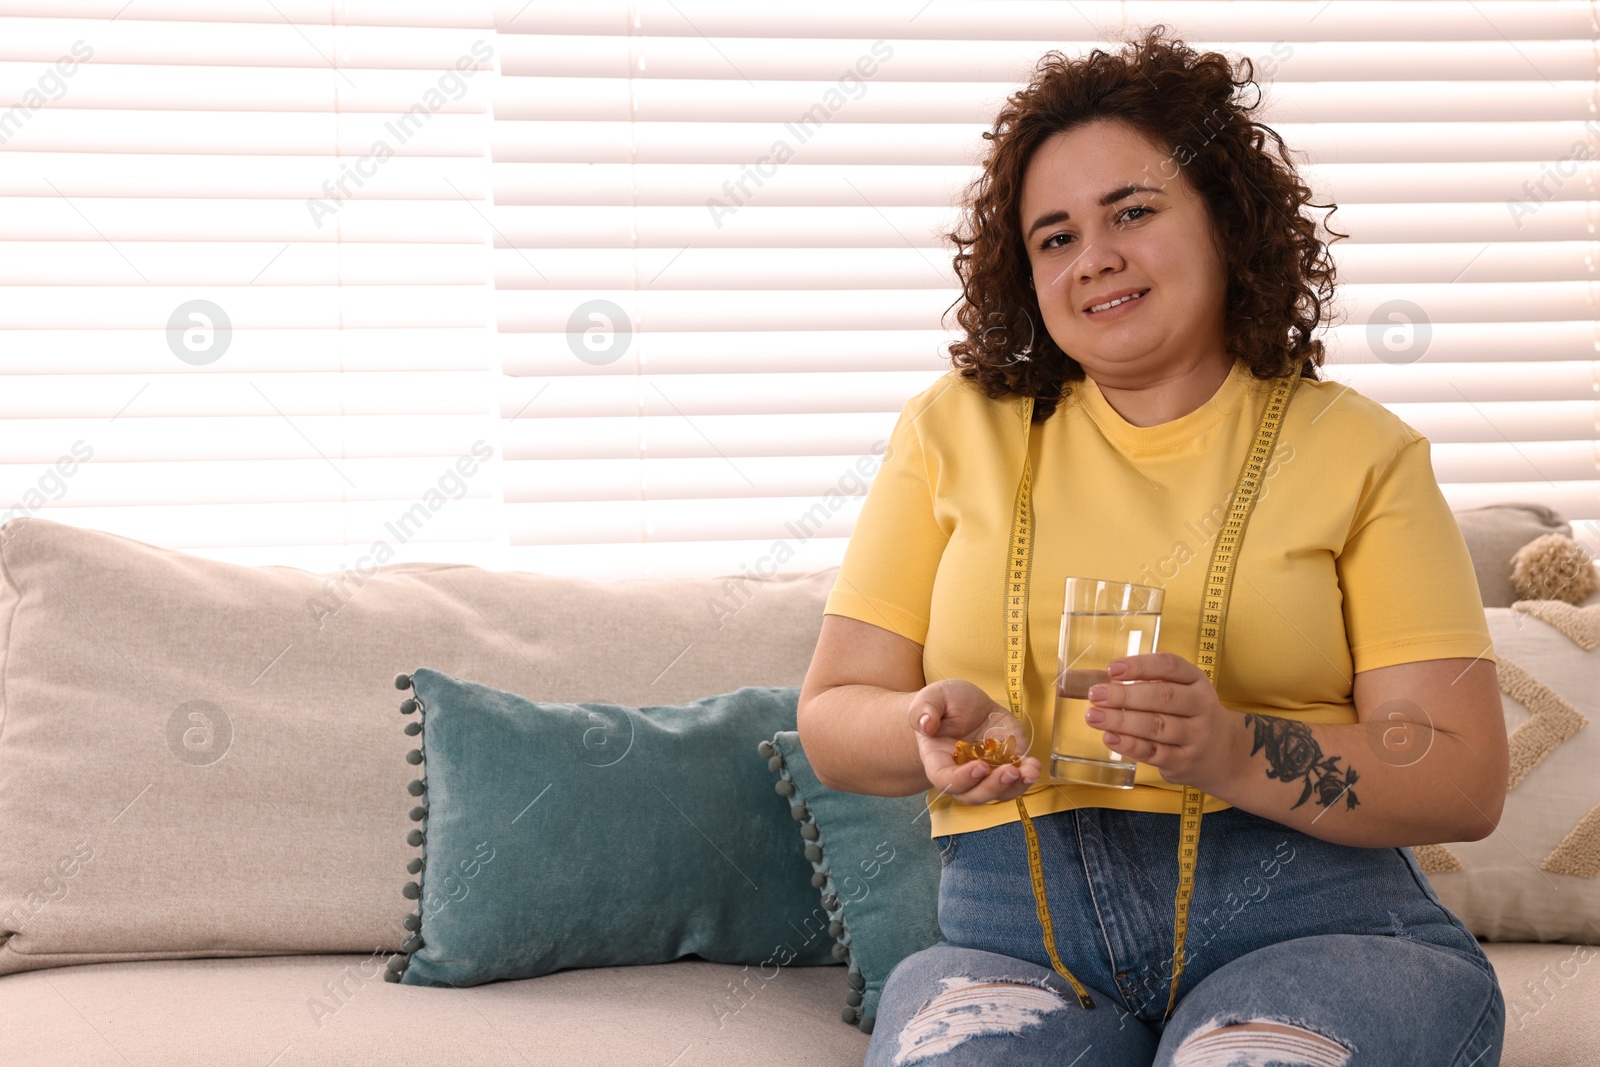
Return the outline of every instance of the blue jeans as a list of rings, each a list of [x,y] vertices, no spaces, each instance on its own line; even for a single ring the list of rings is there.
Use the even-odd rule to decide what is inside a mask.
[[[1163,1024],[1171,982],[1179,816],[1090,807],[1034,817],[1058,953],[1065,967],[1087,987],[1095,1007],[1086,1010],[1050,962],[1038,920],[1021,821],[937,839],[943,866],[937,907],[944,940],[903,960],[889,975],[881,996],[865,1067],[973,1065],[1096,1067],[1497,1067],[1502,1049],[1506,1008],[1495,972],[1474,937],[1439,900],[1408,848],[1360,848],[1330,843],[1234,807],[1203,816],[1177,1006]]]

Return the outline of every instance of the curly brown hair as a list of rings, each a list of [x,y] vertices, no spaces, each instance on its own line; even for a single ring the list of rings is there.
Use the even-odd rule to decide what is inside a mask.
[[[963,378],[977,380],[991,400],[1010,395],[1034,395],[1034,422],[1051,416],[1072,382],[1085,380],[1083,367],[1034,324],[1042,321],[1019,219],[1023,176],[1033,153],[1052,136],[1102,118],[1124,122],[1170,153],[1203,200],[1227,254],[1225,332],[1227,351],[1259,380],[1289,375],[1299,360],[1303,377],[1315,379],[1324,359],[1324,344],[1312,336],[1332,302],[1335,268],[1313,220],[1300,213],[1313,194],[1301,180],[1280,136],[1251,117],[1262,101],[1250,59],[1240,59],[1237,79],[1233,62],[1217,52],[1196,53],[1157,23],[1113,55],[1097,48],[1078,60],[1051,50],[1038,62],[1030,85],[1010,95],[984,138],[992,142],[980,176],[965,190],[962,231],[943,235],[960,249],[953,262],[963,288],[956,317],[966,336],[948,346],[953,365]],[[1246,105],[1234,93],[1255,84],[1256,102]],[[1264,149],[1268,136],[1277,144],[1277,158]]]

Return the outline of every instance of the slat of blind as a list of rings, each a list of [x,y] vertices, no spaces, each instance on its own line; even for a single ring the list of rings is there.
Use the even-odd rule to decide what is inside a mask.
[[[110,241],[114,247],[124,241],[188,240],[265,241],[408,243],[451,243],[475,245],[481,243],[481,230],[474,231],[472,210],[458,199],[345,201],[333,203],[323,200],[309,208],[304,200],[201,199],[96,197],[73,189],[53,197],[13,198],[0,202],[0,239],[26,241],[47,240]],[[339,177],[338,170],[329,170],[330,179]]]
[[[1444,497],[1451,508],[1457,511],[1488,506],[1513,501],[1530,501],[1544,504],[1565,517],[1581,516],[1600,492],[1600,480],[1568,481],[1534,484],[1526,480],[1500,482],[1442,483],[1441,488]],[[1584,531],[1588,531],[1587,542],[1591,557],[1600,547],[1594,536],[1595,519],[1573,519],[1574,539],[1585,542]]]
[[[1494,401],[1525,403],[1569,399],[1588,393],[1600,399],[1600,376],[1593,361],[1508,361],[1503,363],[1449,364],[1428,358],[1425,363],[1346,365],[1329,368],[1327,376],[1387,405],[1402,403],[1478,403]]]
[[[583,120],[579,123],[507,120],[496,121],[496,159],[526,162],[626,162],[631,153],[648,163],[695,163],[721,159],[764,162],[777,142],[814,163],[900,162],[922,164],[958,165],[970,163],[971,146],[985,128],[982,124],[869,122],[850,113],[846,102],[836,116],[823,112],[804,123],[796,116],[764,122],[723,123],[666,121],[632,124],[625,121]],[[1584,137],[1581,120],[1536,122],[1368,123],[1347,122],[1327,123],[1284,122],[1273,124],[1284,140],[1327,164],[1533,160],[1557,159]]]
[[[92,180],[100,196],[189,200],[209,198],[271,200],[288,199],[299,203],[331,196],[324,184],[336,182],[350,165],[360,164],[360,155],[341,166],[324,156],[187,155],[175,160],[170,153],[119,153],[116,168],[108,170],[99,156],[88,152],[29,152],[10,146],[0,169],[0,196],[56,197],[60,190],[82,189]],[[357,186],[347,180],[347,188],[362,199],[341,201],[341,214],[385,200],[424,200],[441,196],[441,181],[473,200],[485,199],[482,160],[471,157],[407,156],[399,154],[382,161],[382,179]],[[395,219],[394,224],[403,228],[404,219]],[[364,154],[372,145],[360,146]]]
[[[478,245],[388,242],[368,245],[298,242],[275,245],[264,242],[150,242],[118,241],[116,248],[104,242],[62,241],[0,242],[0,284],[95,287],[121,284],[130,276],[130,261],[153,286],[190,286],[202,284],[275,286],[380,285],[481,285],[483,252]]]
[[[938,289],[749,289],[728,285],[722,293],[708,289],[673,289],[665,285],[653,290],[591,289],[592,297],[611,301],[658,330],[752,329],[762,325],[774,329],[911,328],[937,320],[959,293]],[[1343,305],[1354,320],[1365,321],[1384,303],[1402,298],[1426,309],[1430,321],[1561,321],[1588,318],[1593,309],[1591,283],[1583,281],[1551,281],[1535,283],[1388,284],[1380,286],[1342,285]],[[564,329],[574,303],[572,295],[558,290],[503,290],[496,295],[502,329],[514,331],[552,331]],[[730,303],[727,290],[738,290],[737,304]]]
[[[500,562],[504,539],[498,464],[490,250],[485,210],[496,41],[489,4],[415,0],[386,4],[280,0],[268,9],[161,0],[109,6],[94,0],[7,4],[0,20],[0,93],[20,93],[25,105],[0,116],[0,400],[0,503],[14,502],[4,514],[37,514],[213,556],[262,563],[280,548],[311,569],[332,569],[383,540],[398,558]],[[193,301],[210,301],[228,320],[216,331],[189,332],[190,344],[221,337],[228,347],[210,363],[184,346]],[[68,477],[61,457],[85,456]],[[414,516],[401,536],[390,529],[405,514]]]
[[[495,362],[481,341],[481,326],[459,329],[402,328],[351,330],[309,328],[245,331],[236,335],[227,352],[226,365],[211,364],[213,373],[321,371],[326,372],[351,371],[486,370]],[[0,354],[0,386],[8,387],[38,369],[34,353],[47,348],[51,353],[48,372],[82,374],[115,373],[182,376],[190,373],[189,365],[174,360],[163,335],[153,339],[147,331],[97,328],[70,331],[48,330],[18,330],[7,332]]]
[[[850,376],[850,390],[839,390],[837,372],[822,370],[787,372],[751,366],[722,373],[580,376],[563,377],[556,392],[546,393],[546,383],[530,378],[510,382],[502,400],[515,410],[542,400],[560,409],[564,417],[606,417],[695,416],[713,414],[885,412],[898,410],[904,396],[929,386],[940,370],[878,371],[861,368]],[[1430,360],[1426,364],[1338,366],[1324,368],[1323,378],[1348,385],[1364,396],[1391,406],[1403,403],[1460,406],[1490,402],[1524,405],[1534,410],[1545,401],[1570,401],[1587,394],[1600,397],[1600,377],[1591,361],[1561,361],[1446,364]]]
[[[322,4],[320,25],[312,21],[292,22],[269,9],[255,9],[247,20],[214,19],[218,4],[193,13],[190,20],[150,19],[130,5],[125,17],[7,17],[6,37],[0,60],[54,63],[61,55],[74,55],[73,46],[85,41],[94,61],[104,64],[178,65],[200,67],[223,65],[238,68],[320,68],[328,70],[341,85],[356,86],[359,68],[444,70],[487,33],[474,22],[427,26],[383,26],[328,22],[328,5]],[[484,5],[471,0],[457,6],[482,9]]]
[[[393,115],[347,114],[317,114],[294,110],[209,111],[192,110],[161,112],[120,109],[55,108],[42,110],[15,135],[18,145],[32,151],[70,151],[92,143],[98,151],[233,154],[321,154],[333,148],[342,156],[361,157],[378,141],[384,141],[394,155],[467,155],[480,145],[481,116],[436,113],[404,123]],[[375,173],[384,161],[374,158],[370,166]]]
[[[1450,500],[1540,499],[1580,522],[1600,517],[1600,372],[1593,116],[1600,102],[1594,26],[1588,4],[1424,3],[944,3],[892,9],[832,2],[778,10],[693,0],[603,0],[578,7],[529,7],[506,0],[495,7],[502,42],[494,137],[495,267],[512,546],[511,558],[588,571],[687,573],[785,539],[782,522],[814,505],[831,458],[885,438],[903,401],[947,368],[945,315],[959,294],[944,239],[996,108],[1048,48],[1080,54],[1126,28],[1163,21],[1192,44],[1252,57],[1268,103],[1261,115],[1291,145],[1308,184],[1340,205],[1331,222],[1352,238],[1332,246],[1341,285],[1324,376],[1349,383],[1428,435]],[[847,490],[819,536],[793,539],[799,568],[836,562],[860,497]],[[583,358],[584,332],[628,331],[614,362]],[[1394,301],[1416,308],[1421,322],[1397,320]],[[792,468],[761,461],[806,456]]]
[[[646,368],[653,374],[729,373],[753,369],[765,372],[817,372],[919,370],[937,375],[948,369],[947,334],[936,329],[774,331],[752,330],[652,332],[646,340],[611,364],[595,366],[577,361],[565,332],[501,333],[496,342],[507,375],[537,377],[536,390],[552,378],[631,376]],[[1424,358],[1428,364],[1503,363],[1514,374],[1517,353],[1535,351],[1540,360],[1592,362],[1595,352],[1595,324],[1589,319],[1561,322],[1475,323],[1434,323]],[[1360,322],[1329,328],[1323,335],[1331,354],[1324,376],[1340,375],[1340,367],[1383,363],[1370,345],[1370,328]],[[520,405],[509,405],[503,412],[508,417]]]
[[[814,560],[841,558],[849,536],[814,536],[806,538],[736,538],[711,541],[646,541],[642,531],[633,539],[602,544],[542,544],[531,539],[511,548],[505,556],[507,568],[548,573],[619,577],[649,574],[660,576],[770,576],[780,572],[815,573],[835,564],[814,565]],[[731,580],[719,614],[738,609],[748,598],[739,596],[737,580]],[[719,611],[713,603],[705,604],[708,614]]]
[[[56,468],[61,456],[50,463],[0,464],[0,499],[20,501],[35,489],[48,498],[61,497],[65,508],[99,508],[162,505],[211,505],[358,501],[379,502],[405,501],[416,485],[415,464],[409,457],[339,458],[332,461],[344,478],[327,478],[330,468],[321,456],[302,459],[253,459],[239,462],[149,461],[106,462],[98,451],[65,476]],[[464,489],[449,479],[447,499],[456,500],[464,493],[482,501],[491,498],[495,487],[484,485],[477,475],[460,479]],[[482,535],[491,537],[496,532],[487,528]],[[446,475],[442,464],[438,476]]]
[[[260,416],[263,396],[281,398],[302,415],[410,414],[416,410],[419,397],[429,397],[429,407],[440,413],[472,414],[482,409],[483,372],[479,370],[412,372],[386,369],[368,372],[174,375],[155,386],[148,375],[105,373],[90,376],[41,373],[15,376],[0,393],[0,418],[112,417]]]
[[[280,19],[303,27],[335,25],[409,27],[436,29],[447,27],[491,28],[493,23],[488,7],[477,3],[440,4],[437,0],[342,0],[335,6],[324,0],[273,0],[273,10]],[[220,5],[214,0],[139,0],[136,7],[123,0],[5,0],[0,15],[165,22],[190,20],[220,23],[231,22],[254,24],[261,21],[261,12],[249,5]]]
[[[1529,360],[1594,360],[1596,349],[1596,322],[1590,317],[1572,321],[1504,322],[1438,322],[1431,326],[1431,341],[1421,358],[1429,363],[1498,362],[1519,363],[1524,355]],[[1354,321],[1326,330],[1323,336],[1329,355],[1326,368],[1330,375],[1339,373],[1339,366],[1376,363],[1394,366],[1393,357],[1373,342],[1373,325]],[[1507,372],[1516,373],[1514,365]]]
[[[236,329],[287,327],[464,327],[483,320],[485,301],[480,285],[283,286],[254,288],[247,284],[232,291],[220,286],[174,286],[106,287],[80,286],[11,286],[16,303],[0,307],[0,328],[71,328],[81,322],[85,306],[94,306],[97,321],[108,328],[161,330],[172,310],[195,297],[207,297],[224,307]],[[153,339],[158,345],[167,343],[163,334]]]
[[[220,65],[145,65],[126,70],[107,69],[87,61],[57,84],[44,87],[53,109],[105,109],[153,112],[142,121],[157,122],[161,112],[183,111],[258,112],[314,112],[328,109],[336,92],[340,110],[351,119],[368,112],[391,119],[394,100],[417,100],[438,87],[438,71],[366,69],[348,84],[330,85],[325,66],[283,67],[274,70],[271,84],[264,84],[257,68]],[[468,78],[448,86],[437,105],[429,108],[433,115],[482,113],[486,83]],[[39,87],[40,71],[36,63],[0,61],[0,99],[20,100],[25,93]],[[193,92],[196,78],[203,78],[207,92],[199,97]]]
[[[592,414],[570,416],[538,411],[544,396],[528,405],[525,417],[506,412],[505,446],[508,459],[601,458],[699,457],[727,456],[736,465],[740,457],[867,453],[875,441],[886,440],[895,416],[872,412],[812,414],[711,414],[694,416],[691,421],[681,416],[614,417]],[[537,480],[542,464],[511,474],[512,484],[523,477]]]
[[[767,39],[757,35],[717,39],[715,48],[693,34],[669,36],[681,24],[654,18],[632,38],[640,49],[649,40],[647,65],[638,76],[655,78],[800,79],[831,83],[878,39],[887,38],[894,52],[887,62],[895,80],[983,84],[1023,79],[1041,54],[1050,48],[1077,55],[1106,42],[1075,32],[1077,24],[1042,14],[1051,0],[1026,5],[1041,12],[1035,31],[1046,36],[1011,34],[1002,39],[988,38],[989,28],[977,20],[967,26],[965,39],[933,40],[910,37],[917,26],[891,16],[880,19],[878,33],[844,41],[814,37]],[[1271,66],[1274,81],[1353,81],[1352,74],[1376,80],[1524,82],[1539,73],[1553,81],[1590,79],[1593,65],[1587,4],[1560,3],[1570,40],[1542,39],[1515,18],[1515,8],[1535,10],[1549,6],[1516,0],[1511,16],[1489,23],[1469,11],[1464,15],[1481,29],[1482,38],[1450,42],[1440,51],[1421,50],[1382,14],[1360,29],[1383,36],[1375,40],[1288,41],[1293,58]],[[512,35],[501,21],[502,73],[518,76],[571,77],[626,77],[630,62],[626,38],[525,29],[522,36]],[[1287,25],[1262,25],[1258,34],[1241,38],[1186,36],[1189,43],[1232,50],[1255,61],[1270,56],[1272,44],[1298,35]],[[1183,11],[1202,7],[1177,0],[1151,18],[1184,32]],[[1420,6],[1435,12],[1434,33],[1446,30],[1446,5],[1425,0]],[[1518,46],[1512,51],[1496,33],[1501,25]],[[1301,28],[1316,6],[1299,3]],[[704,4],[692,7],[697,25],[707,13]],[[1354,0],[1338,0],[1337,9],[1354,6]],[[1056,11],[1071,12],[1065,3],[1057,3]],[[1310,30],[1320,31],[1325,15]],[[531,9],[518,24],[528,23]]]
[[[538,464],[514,465],[515,476],[505,485],[505,498],[511,503],[546,503],[617,500],[628,493],[640,493],[647,501],[790,496],[797,499],[820,497],[829,490],[855,491],[875,473],[886,441],[880,437],[868,447],[877,450],[844,455],[726,456],[566,459],[554,454],[538,454]],[[1487,442],[1431,445],[1434,464],[1440,483],[1528,480],[1593,481],[1595,448],[1591,441]]]
[[[507,458],[540,460],[535,471],[513,473],[511,484],[539,478],[545,461],[578,454],[595,458],[640,457],[642,442],[651,457],[726,457],[735,468],[744,457],[780,454],[833,454],[865,451],[873,441],[884,440],[885,424],[892,429],[893,415],[858,412],[835,414],[741,416],[695,415],[691,425],[682,415],[635,417],[590,415],[518,420],[507,428]],[[1397,404],[1387,405],[1431,441],[1435,448],[1483,443],[1519,448],[1528,443],[1556,442],[1572,456],[1594,456],[1594,406],[1586,402],[1548,401],[1539,403]],[[1451,480],[1466,480],[1458,465]]]
[[[441,506],[432,512],[420,487],[412,500],[254,503],[244,502],[75,507],[69,492],[59,505],[49,507],[45,518],[108,531],[149,543],[177,547],[196,555],[231,560],[233,548],[259,549],[264,546],[308,546],[307,530],[338,532],[345,536],[325,541],[324,559],[315,569],[335,570],[379,542],[386,544],[381,562],[435,559],[441,543],[470,546],[469,554],[496,559],[500,506],[497,496],[453,499],[440,492]],[[174,541],[172,526],[182,526],[182,541]]]
[[[666,80],[521,76],[508,79],[496,117],[518,120],[597,121],[714,122],[759,121],[775,114],[803,115],[818,102],[816,83],[803,80],[761,81],[730,98],[725,78],[687,78]],[[1580,112],[1587,106],[1588,79],[1557,82],[1462,85],[1450,82],[1371,82],[1358,85],[1284,82],[1276,86],[1260,115],[1270,125],[1294,123],[1487,121],[1506,122],[1555,121]],[[1009,82],[948,84],[892,80],[897,72],[890,67],[868,87],[849,89],[849,121],[883,123],[989,123],[1012,86]]]
[[[744,497],[733,500],[671,499],[638,504],[616,501],[585,501],[545,504],[507,504],[512,538],[519,547],[565,545],[574,550],[601,543],[607,547],[634,542],[676,543],[692,551],[705,544],[704,529],[708,517],[734,541],[790,540],[798,550],[816,539],[819,547],[841,549],[860,509],[860,498],[839,495],[829,499],[839,504],[835,512],[824,499],[798,500],[794,497]],[[1524,479],[1503,482],[1441,483],[1442,494],[1453,511],[1515,500],[1535,499]],[[1545,483],[1537,498],[1563,514],[1572,514],[1589,495],[1600,491],[1600,480]],[[523,553],[524,558],[540,558],[543,553]],[[718,559],[713,553],[700,559]],[[732,557],[720,561],[725,568]]]
[[[1444,404],[1389,403],[1385,406],[1431,441],[1449,442],[1540,441],[1595,439],[1599,406],[1595,400],[1547,400],[1535,403],[1501,402],[1488,401],[1466,405]],[[1591,517],[1586,512],[1578,517]]]
[[[487,426],[482,414],[462,415],[291,415],[293,396],[275,391],[270,381],[263,381],[261,413],[254,416],[132,417],[127,413],[112,419],[100,416],[50,419],[11,419],[0,421],[0,453],[16,463],[53,463],[80,439],[93,450],[95,459],[107,463],[159,460],[207,463],[219,460],[257,461],[263,458],[299,458],[319,460],[328,485],[348,485],[340,471],[341,459],[353,457],[414,457],[413,472],[418,485],[426,485],[455,458],[470,453],[473,442],[484,436]],[[129,413],[145,394],[136,392],[129,397]]]
[[[947,209],[915,206],[768,207],[757,203],[737,204],[712,189],[706,195],[717,200],[715,217],[707,207],[639,207],[628,213],[605,207],[565,206],[558,209],[516,206],[499,209],[497,243],[523,249],[541,247],[626,247],[635,239],[640,246],[681,250],[686,247],[891,247],[908,243],[933,250],[936,235],[955,221]],[[1542,241],[1586,240],[1591,223],[1584,201],[1543,203],[1534,212],[1514,219],[1503,204],[1341,204],[1332,224],[1350,235],[1351,243]],[[539,257],[523,252],[536,265]]]
[[[836,496],[838,511],[830,511],[825,503],[814,502],[809,514],[805,502],[788,495],[772,497],[744,497],[730,500],[668,499],[645,502],[613,501],[584,501],[541,504],[506,503],[512,539],[518,545],[567,544],[609,545],[640,540],[667,542],[704,542],[708,521],[731,539],[755,539],[789,532],[793,536],[847,537],[861,503],[859,498]]]
[[[720,456],[672,459],[592,459],[568,460],[552,457],[541,460],[535,472],[507,483],[504,494],[508,502],[527,503],[612,499],[643,484],[652,499],[715,499],[731,497],[819,497],[829,490],[841,491],[841,487],[859,491],[879,466],[886,441],[879,439],[861,455],[798,456],[741,456],[736,462]]]
[[[1504,441],[1458,444],[1429,444],[1432,461],[1441,485],[1456,483],[1511,482],[1546,479],[1553,482],[1575,482],[1593,481],[1597,444],[1590,440],[1571,441],[1526,441],[1513,444]]]
[[[628,375],[589,376],[564,378],[549,399],[558,404],[563,417],[627,417],[872,412],[896,410],[907,389],[914,393],[932,383],[929,372],[860,372],[850,376],[851,389],[839,390],[837,375],[821,373],[765,373],[753,366],[744,373],[640,376]],[[504,402],[520,407],[542,398],[543,383],[511,382],[504,395]]]
[[[497,205],[608,204],[636,203],[647,206],[684,205],[703,207],[707,197],[741,176],[745,166],[723,162],[687,163],[525,163],[496,160],[493,171]],[[845,165],[807,161],[785,164],[782,181],[763,184],[754,200],[763,206],[859,205],[863,196],[876,205],[944,205],[980,172],[970,165],[867,162]],[[1360,203],[1499,201],[1535,176],[1525,162],[1459,161],[1447,169],[1412,162],[1306,164],[1301,174],[1313,188],[1338,188],[1340,205]],[[1575,159],[1563,166],[1572,173],[1559,185],[1546,183],[1540,194],[1556,200],[1585,199],[1584,177],[1596,164]],[[1334,245],[1337,254],[1347,243]]]
[[[537,267],[517,249],[497,249],[494,261],[497,287],[503,290],[561,287],[631,288],[635,268],[650,287],[666,281],[679,290],[886,288],[959,288],[948,258],[903,245],[899,248],[788,248],[780,259],[760,247],[688,248],[544,248],[539,251]],[[1370,245],[1342,242],[1334,257],[1342,283],[1427,283],[1454,266],[1459,283],[1547,282],[1584,277],[1590,246],[1586,241],[1508,243],[1487,248],[1467,243]]]
[[[1090,28],[1095,39],[1128,26],[1163,21],[1201,28],[1211,37],[1260,33],[1269,40],[1286,35],[1298,41],[1482,40],[1501,34],[1529,37],[1580,37],[1590,31],[1585,3],[1528,4],[1505,0],[1345,0],[1331,8],[1289,0],[1228,3],[1165,3],[1146,0],[1079,0],[1069,5],[1017,0],[952,0],[926,8],[913,3],[880,10],[843,0],[819,0],[801,6],[757,9],[725,1],[684,4],[677,0],[593,0],[585,5],[524,7],[512,0],[496,6],[497,23],[503,32],[563,34],[614,34],[634,19],[634,29],[650,34],[765,39],[872,37],[891,26],[906,38],[966,40],[981,36],[990,40],[1049,41]]]

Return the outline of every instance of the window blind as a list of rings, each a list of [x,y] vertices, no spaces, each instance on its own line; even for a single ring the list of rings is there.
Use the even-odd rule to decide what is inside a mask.
[[[448,559],[604,576],[812,569],[836,564],[901,403],[948,367],[941,316],[959,295],[943,243],[995,110],[1050,47],[1079,54],[1121,32],[1162,20],[1192,44],[1252,57],[1270,101],[1263,115],[1304,157],[1303,174],[1338,210],[1341,310],[1325,372],[1386,404],[1431,438],[1436,471],[1453,506],[1535,499],[1564,512],[1593,547],[1600,502],[1593,167],[1599,76],[1589,3],[1073,3],[1027,0],[759,7],[685,0],[583,4],[281,1],[260,9],[194,0],[9,0],[0,6],[0,409],[0,515],[40,514],[222,558],[333,569],[388,558]]]
[[[0,504],[4,517],[26,514],[97,528],[215,558],[336,570],[418,558],[499,564],[503,551],[489,225],[489,130],[496,43],[491,6],[477,0],[409,0],[399,3],[280,0],[260,5],[179,0],[6,2],[0,9]]]
[[[960,293],[941,234],[955,226],[958,193],[978,173],[983,129],[1048,48],[1075,54],[1157,21],[1194,46],[1251,58],[1268,100],[1261,117],[1286,139],[1321,202],[1333,199],[1341,298],[1324,374],[1378,400],[1430,438],[1437,475],[1453,508],[1524,499],[1554,506],[1589,540],[1600,513],[1600,429],[1594,169],[1600,82],[1595,20],[1589,2],[1263,2],[1113,3],[1010,0],[754,5],[696,0],[600,0],[569,6],[504,1],[494,11],[502,51],[493,130],[494,265],[510,558],[521,568],[618,576],[818,569],[836,564],[901,404],[949,368],[942,315]]]

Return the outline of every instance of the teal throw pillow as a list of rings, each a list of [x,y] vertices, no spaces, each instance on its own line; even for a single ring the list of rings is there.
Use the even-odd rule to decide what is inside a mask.
[[[791,811],[773,792],[770,775],[740,753],[796,721],[798,688],[750,687],[677,706],[627,707],[604,703],[542,703],[426,668],[396,678],[396,687],[412,691],[399,707],[418,746],[406,758],[418,768],[410,843],[419,848],[402,891],[418,908],[403,921],[410,934],[385,977],[411,985],[461,986],[542,976],[563,969],[663,963],[692,954],[714,962],[756,965],[777,959],[802,966],[834,963],[820,913],[811,920],[817,935],[802,943],[794,933],[817,908],[816,892]]]
[[[775,787],[791,804],[829,921],[829,931],[836,938],[835,957],[848,960],[845,1019],[869,1034],[872,1030],[879,996],[890,972],[902,959],[943,939],[937,917],[941,866],[939,850],[932,838],[924,796],[884,797],[836,791],[820,784],[794,730],[783,730],[757,747],[768,760],[768,769],[780,776]]]

